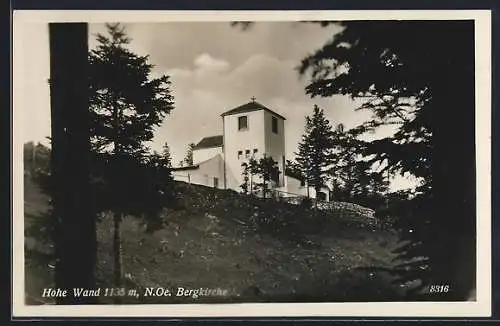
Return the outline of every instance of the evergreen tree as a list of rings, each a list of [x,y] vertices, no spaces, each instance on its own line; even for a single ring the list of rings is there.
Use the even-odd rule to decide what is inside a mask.
[[[336,196],[339,196],[341,200],[353,201],[359,195],[366,192],[366,188],[370,182],[369,173],[371,163],[364,161],[362,154],[364,142],[357,140],[349,131],[345,131],[343,125],[339,123],[333,135],[333,139],[334,149],[332,155],[334,165],[328,170]]]
[[[401,263],[395,270],[400,277],[400,282],[417,281],[414,293],[424,293],[430,284],[453,284],[453,289],[439,297],[443,300],[460,300],[466,298],[475,285],[475,241],[474,124],[474,30],[472,22],[350,21],[341,23],[343,29],[320,49],[304,59],[300,67],[301,73],[309,72],[313,79],[306,89],[309,95],[328,97],[338,93],[365,100],[360,109],[370,111],[373,117],[355,129],[359,135],[385,125],[397,123],[399,127],[394,135],[368,142],[363,154],[373,156],[372,162],[386,162],[385,171],[407,173],[422,179],[415,196],[401,205],[397,213],[402,246],[398,252]]]
[[[286,175],[294,178],[301,181],[302,184],[305,185],[305,180],[306,178],[301,169],[300,165],[297,161],[293,160],[286,160],[286,164],[285,171]]]
[[[148,61],[149,57],[136,55],[126,47],[131,41],[126,35],[123,27],[118,24],[106,24],[108,35],[97,34],[97,47],[89,54],[90,110],[92,117],[92,143],[95,154],[95,180],[101,180],[94,185],[100,189],[96,191],[96,209],[103,211],[108,210],[113,212],[114,232],[113,244],[114,258],[114,281],[116,286],[121,286],[122,278],[121,245],[120,224],[126,214],[137,214],[141,211],[147,211],[146,217],[158,217],[159,204],[153,199],[173,195],[167,184],[171,180],[169,171],[164,160],[160,164],[158,154],[150,154],[144,143],[153,139],[153,131],[173,108],[173,99],[169,87],[170,83],[168,75],[153,79],[150,74],[153,67]],[[160,174],[162,179],[154,182],[152,176],[158,177]],[[165,205],[169,203],[162,200]]]
[[[27,172],[33,175],[37,173],[37,171],[42,171],[49,174],[50,166],[50,149],[44,145],[39,142],[36,144],[32,141],[24,144],[23,154],[24,168],[25,172]]]
[[[187,167],[188,166],[192,166],[193,164],[193,152],[195,144],[194,143],[190,143],[188,146],[188,147],[184,161]]]
[[[313,186],[318,194],[322,187],[326,185],[327,177],[327,169],[332,165],[333,137],[333,131],[331,126],[322,109],[315,105],[313,115],[306,117],[305,130],[301,141],[298,145],[298,151],[296,154],[296,160],[299,165],[302,172],[306,177],[308,187]]]
[[[170,148],[167,142],[165,142],[163,146],[163,151],[162,155],[165,162],[166,167],[170,169],[172,168],[171,157],[171,153]]]

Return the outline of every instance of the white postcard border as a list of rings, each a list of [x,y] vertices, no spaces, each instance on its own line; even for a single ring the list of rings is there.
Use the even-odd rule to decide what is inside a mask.
[[[404,302],[364,303],[272,303],[204,304],[120,305],[59,306],[53,305],[29,306],[24,303],[24,240],[23,160],[22,113],[13,99],[13,207],[12,226],[13,254],[12,289],[13,317],[223,317],[486,317],[491,315],[491,105],[491,10],[398,10],[304,11],[115,11],[21,10],[13,13],[13,60],[15,60],[23,40],[16,37],[16,30],[22,29],[23,24],[57,22],[87,22],[92,23],[113,21],[150,23],[154,22],[191,21],[217,22],[226,21],[289,21],[322,20],[460,20],[470,19],[475,21],[476,113],[476,139],[477,257],[477,302]],[[20,87],[13,70],[13,93]]]

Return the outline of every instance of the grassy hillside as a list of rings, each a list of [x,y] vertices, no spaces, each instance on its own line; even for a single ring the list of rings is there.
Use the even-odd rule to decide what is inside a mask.
[[[380,229],[370,218],[341,210],[324,213],[281,202],[251,198],[229,191],[179,183],[177,188],[184,208],[178,211],[165,211],[166,226],[158,232],[147,233],[140,219],[129,217],[122,223],[124,271],[128,288],[161,287],[170,288],[175,292],[177,287],[192,288],[218,288],[227,290],[227,295],[220,297],[152,297],[126,298],[125,303],[251,302],[336,301],[380,301],[401,299],[400,289],[392,287],[390,276],[378,268],[390,267],[396,238],[392,232]],[[28,234],[26,238],[26,292],[31,304],[49,302],[41,297],[42,288],[52,286],[53,263],[47,255],[51,248]],[[112,224],[109,216],[104,216],[98,226],[99,251],[97,273],[101,287],[112,287]],[[26,227],[41,216],[48,207],[48,200],[30,179],[25,180],[25,219]],[[110,302],[107,297],[101,297],[103,302]]]

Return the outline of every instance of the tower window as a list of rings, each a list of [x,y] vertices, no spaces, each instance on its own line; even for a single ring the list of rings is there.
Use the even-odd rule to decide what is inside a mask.
[[[238,159],[241,159],[243,152],[242,151],[238,151]]]
[[[253,149],[253,154],[257,154],[258,150],[259,149]]]
[[[239,131],[243,130],[247,130],[248,128],[248,117],[246,116],[241,116],[239,117],[238,118],[238,129]]]
[[[249,158],[250,156],[250,150],[246,150],[245,153],[245,158]]]
[[[277,118],[273,116],[272,119],[272,132],[277,134],[278,132],[278,120]]]

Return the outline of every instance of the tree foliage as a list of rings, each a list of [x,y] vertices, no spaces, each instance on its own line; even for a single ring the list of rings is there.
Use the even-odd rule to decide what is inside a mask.
[[[304,186],[306,178],[302,171],[302,170],[299,163],[295,160],[286,160],[285,173],[286,175],[296,179],[300,181],[302,186]]]
[[[332,157],[334,163],[328,171],[332,182],[333,196],[334,200],[354,202],[373,208],[378,208],[383,201],[381,197],[387,194],[388,186],[388,182],[384,173],[374,170],[373,163],[368,157],[363,155],[367,143],[356,138],[357,130],[344,130],[343,125],[338,125],[334,132],[333,141],[334,145]]]
[[[279,177],[281,173],[279,169],[278,164],[271,156],[265,156],[258,159],[252,157],[247,160],[249,161],[241,163],[242,169],[243,184],[240,186],[244,194],[255,194],[260,192],[264,198],[269,194],[271,185],[274,181],[275,185],[279,183]]]
[[[396,125],[397,129],[394,135],[366,143],[362,154],[372,157],[372,162],[385,163],[385,169],[422,178],[422,182],[412,200],[402,202],[396,214],[403,244],[399,251],[400,264],[397,269],[401,282],[422,281],[415,289],[416,293],[430,284],[453,283],[453,290],[442,298],[463,299],[474,286],[473,268],[459,276],[454,270],[462,269],[464,264],[474,266],[474,250],[466,250],[467,255],[452,254],[458,248],[474,248],[475,230],[475,213],[470,198],[474,198],[473,187],[474,132],[470,123],[474,118],[474,47],[472,22],[351,21],[339,23],[344,28],[320,49],[302,60],[299,71],[310,76],[311,80],[305,91],[312,96],[330,96],[341,94],[364,100],[364,104],[358,109],[371,111],[373,117],[352,131],[356,136],[385,125]]]
[[[24,144],[23,149],[24,164],[24,168],[25,172],[32,174],[36,174],[42,172],[48,173],[50,169],[50,149],[44,145],[39,142],[36,144],[32,141]]]
[[[317,193],[326,185],[328,176],[327,169],[332,165],[333,151],[334,144],[333,139],[334,133],[331,124],[325,116],[323,110],[317,106],[314,107],[312,116],[306,116],[305,121],[305,131],[298,145],[298,150],[296,154],[296,160],[300,167],[302,174],[306,177],[308,185],[313,186]]]
[[[267,197],[270,187],[272,181],[276,186],[279,182],[279,178],[280,172],[277,161],[276,161],[270,156],[264,156],[259,159],[256,169],[256,173],[259,177],[259,182],[255,185],[262,190],[263,197]]]
[[[172,167],[172,162],[171,151],[169,146],[167,142],[165,142],[163,146],[163,148],[162,155],[164,160],[167,167],[167,168],[171,169]]]
[[[94,168],[93,172],[95,192],[95,207],[100,212],[113,211],[114,221],[115,281],[118,286],[121,280],[120,243],[120,221],[126,215],[143,216],[150,225],[161,225],[159,220],[161,210],[175,201],[172,188],[173,180],[168,164],[161,155],[149,151],[145,143],[152,140],[154,128],[158,127],[168,113],[174,108],[173,97],[170,92],[170,81],[167,75],[156,78],[151,77],[153,65],[148,62],[149,56],[140,56],[131,52],[127,47],[130,41],[121,25],[117,24],[107,24],[107,35],[97,34],[97,47],[89,54],[89,81],[90,109],[92,117],[91,132],[94,157]]]
[[[194,143],[190,143],[189,145],[188,143],[188,148],[186,152],[186,155],[184,159],[184,164],[185,162],[186,166],[192,166],[193,164],[193,152],[195,145]]]
[[[247,194],[252,193],[252,191],[250,183],[250,167],[248,162],[243,162],[241,165],[242,169],[242,173],[243,181],[240,187],[242,190],[243,194]]]

